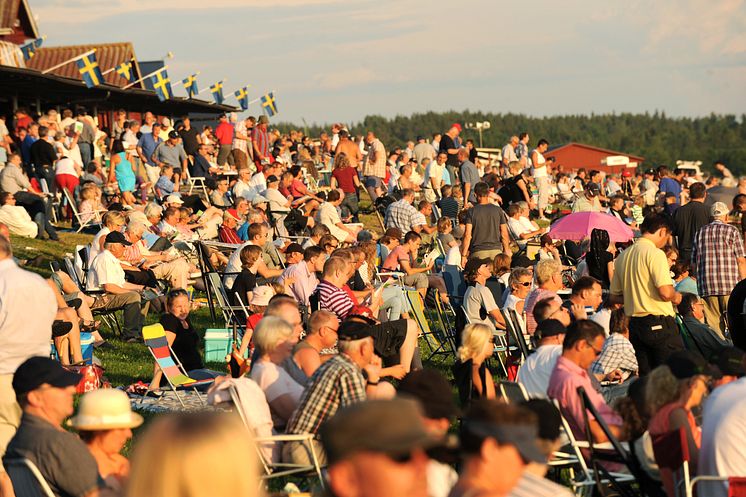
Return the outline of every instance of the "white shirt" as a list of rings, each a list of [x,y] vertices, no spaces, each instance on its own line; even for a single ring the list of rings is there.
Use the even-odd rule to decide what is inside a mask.
[[[90,290],[102,288],[106,284],[114,284],[120,286],[124,286],[125,282],[125,274],[120,262],[110,251],[104,250],[93,260],[89,269],[87,285]]]
[[[715,389],[706,401],[703,408],[702,440],[699,455],[698,473],[704,475],[727,476],[741,476],[746,475],[746,413],[746,378],[742,378],[734,382]],[[698,494],[710,497],[728,497],[727,482],[703,482],[699,488]]]
[[[550,378],[558,359],[562,353],[562,346],[558,344],[554,345],[543,345],[538,347],[535,352],[528,357],[525,362],[519,369],[516,380],[524,386],[530,397],[535,398],[546,398]]]
[[[49,356],[50,351],[51,329],[57,310],[57,303],[53,292],[48,284],[41,276],[22,269],[16,265],[12,257],[0,260],[0,374],[12,375],[21,363],[33,356]]]
[[[290,207],[288,199],[276,188],[267,188],[263,195],[269,200],[269,209],[274,213],[290,212]]]
[[[233,187],[234,198],[242,197],[248,200],[252,200],[254,196],[252,187],[247,183],[239,179]]]
[[[457,482],[458,476],[454,468],[447,464],[434,460],[429,460],[426,468],[427,482],[427,493],[428,497],[448,497],[451,490]]]
[[[6,204],[0,208],[0,222],[6,225],[11,233],[17,235],[30,238],[35,238],[38,233],[38,227],[27,212],[23,207]]]
[[[55,165],[55,174],[57,175],[66,174],[78,177],[77,171],[75,169],[75,164],[72,158],[64,157],[58,160]]]
[[[64,141],[64,149],[65,147],[64,155],[71,159],[82,168],[88,165],[84,165],[77,141],[74,146],[71,146],[72,142],[72,138],[66,137]]]
[[[263,195],[267,188],[266,179],[263,172],[258,172],[252,176],[249,182],[249,186],[252,190],[250,194],[251,198],[257,195]]]
[[[546,167],[546,161],[543,155],[536,149],[531,153],[536,153],[537,157],[536,161],[533,165],[533,174],[534,178],[546,177],[548,174]]]
[[[317,213],[317,221],[325,226],[329,229],[331,234],[337,238],[341,242],[345,241],[349,236],[348,232],[337,226],[337,223],[341,223],[341,219],[335,206],[327,201],[321,204]]]
[[[574,495],[568,488],[557,484],[545,478],[540,477],[532,473],[524,472],[518,483],[511,491],[507,497],[573,497]]]
[[[293,379],[284,369],[269,361],[258,361],[253,364],[250,376],[260,387],[264,392],[272,414],[273,422],[275,426],[284,426],[288,420],[279,418],[276,413],[272,410],[271,403],[278,398],[284,395],[289,395],[294,404],[297,406],[303,393],[304,388]]]
[[[88,257],[89,266],[90,268],[90,264],[101,251],[101,239],[106,237],[111,231],[108,227],[104,227],[95,235],[90,245]]]

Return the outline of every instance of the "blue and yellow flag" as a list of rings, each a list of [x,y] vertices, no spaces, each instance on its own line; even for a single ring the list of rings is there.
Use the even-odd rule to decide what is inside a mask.
[[[214,99],[215,103],[219,105],[223,103],[224,99],[223,92],[223,83],[224,82],[220,81],[210,86],[210,90]]]
[[[171,86],[166,69],[164,68],[159,71],[150,77],[153,87],[160,101],[164,101],[170,99],[173,95]]]
[[[183,86],[187,92],[189,98],[192,98],[199,93],[196,78],[198,74],[194,74],[189,76],[182,80]]]
[[[21,46],[20,48],[23,54],[24,60],[28,60],[32,58],[35,54],[37,49],[43,44],[44,38],[38,38],[31,41]]]
[[[132,60],[128,62],[124,62],[120,64],[115,67],[115,72],[120,76],[125,79],[130,83],[134,82],[135,80],[134,65]]]
[[[95,53],[90,53],[76,60],[76,63],[83,80],[88,88],[91,88],[103,84],[104,80],[96,58]]]
[[[247,110],[249,106],[247,87],[244,87],[234,92],[236,98],[239,103],[242,110]]]
[[[279,112],[278,111],[275,99],[272,92],[270,92],[261,97],[261,101],[262,107],[264,111],[269,117],[272,117]]]

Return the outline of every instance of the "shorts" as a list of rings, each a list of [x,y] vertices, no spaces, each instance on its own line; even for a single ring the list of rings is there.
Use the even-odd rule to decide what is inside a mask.
[[[381,357],[385,366],[399,364],[399,350],[404,342],[407,334],[407,320],[403,319],[386,322],[371,326],[371,332],[374,339],[374,346],[376,354]]]

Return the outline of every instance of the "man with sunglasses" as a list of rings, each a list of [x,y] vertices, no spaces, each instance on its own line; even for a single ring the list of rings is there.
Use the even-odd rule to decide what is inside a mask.
[[[583,404],[577,391],[580,386],[584,387],[589,399],[614,435],[619,438],[623,433],[622,420],[606,403],[602,395],[595,390],[588,369],[602,352],[605,336],[603,328],[595,322],[587,320],[578,320],[569,325],[563,344],[563,351],[551,376],[547,392],[549,397],[557,400],[577,440],[587,440]],[[589,419],[590,429],[594,442],[601,443],[608,440],[599,423],[594,419]]]

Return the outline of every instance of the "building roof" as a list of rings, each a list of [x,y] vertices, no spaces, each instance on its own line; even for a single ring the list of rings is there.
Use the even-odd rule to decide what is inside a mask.
[[[68,46],[44,47],[39,48],[33,57],[26,62],[27,67],[42,71],[94,49],[97,61],[102,73],[124,62],[134,60],[136,80],[141,76],[133,45],[129,42],[119,42],[117,43],[91,44]],[[51,74],[72,79],[82,80],[79,70],[73,61],[52,71]],[[130,83],[113,71],[104,75],[104,80],[111,85],[122,87]],[[137,83],[135,87],[142,88],[142,83]]]
[[[39,38],[38,29],[28,4],[27,0],[0,0],[0,39],[21,44],[26,38]]]
[[[14,96],[23,101],[34,101],[38,99],[43,107],[61,106],[72,107],[80,105],[87,108],[112,109],[122,108],[126,110],[141,112],[147,110],[164,115],[178,115],[198,112],[212,114],[236,111],[236,107],[228,105],[219,105],[202,100],[177,97],[161,102],[152,91],[136,88],[125,89],[108,84],[104,84],[88,89],[82,81],[50,74],[43,74],[34,69],[0,66],[0,95]]]
[[[569,143],[557,145],[549,148],[544,155],[550,155],[566,148],[574,147],[578,147],[603,153],[609,156],[615,156],[619,155],[628,157],[642,163],[645,158],[638,156],[623,152],[606,149],[590,145],[574,142],[569,142]]]

